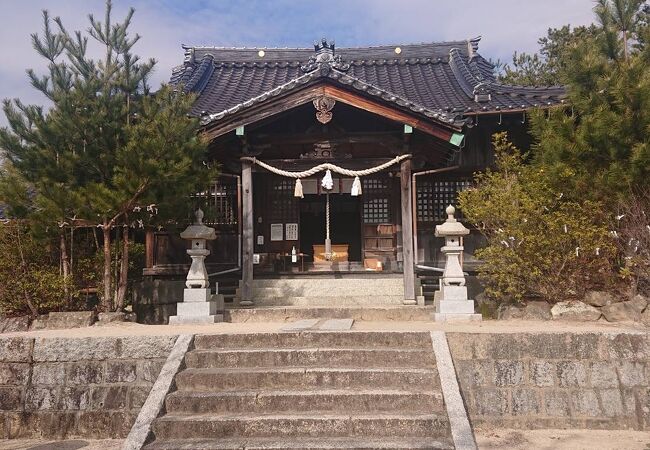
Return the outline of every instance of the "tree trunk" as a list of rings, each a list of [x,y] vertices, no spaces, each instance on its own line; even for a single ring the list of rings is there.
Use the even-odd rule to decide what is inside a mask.
[[[622,35],[623,39],[624,53],[624,57],[626,64],[628,61],[628,56],[629,58],[628,51],[628,46],[627,31],[625,30],[623,30]]]
[[[21,237],[22,229],[19,227],[17,227],[16,241],[21,259],[21,270],[23,275],[23,279],[27,278],[27,265],[24,254],[23,249]],[[34,304],[32,296],[28,289],[27,289],[23,283],[23,289],[25,301],[30,311],[31,318],[36,318],[38,315],[38,310]]]
[[[65,235],[65,228],[61,228],[60,237],[60,255],[62,267],[63,275],[64,287],[64,291],[66,302],[70,302],[69,281],[70,269],[69,265],[67,247]]]
[[[128,281],[129,248],[129,235],[128,228],[124,227],[122,234],[122,250],[120,270],[116,302],[116,310],[121,311],[124,307],[124,303],[127,289]]]
[[[113,306],[115,307],[117,299],[117,295],[119,275],[119,262],[121,238],[120,227],[118,226],[116,227],[115,240],[113,274],[114,285],[112,294],[113,302]]]
[[[99,251],[100,248],[98,239],[96,231],[96,228],[93,227],[92,229],[92,233],[94,240],[94,242],[96,246],[96,250]]]
[[[111,228],[105,220],[102,228],[103,234],[104,265],[103,282],[104,286],[103,287],[104,292],[102,300],[102,306],[105,311],[110,311],[112,308],[112,296],[111,283],[112,279],[111,272],[111,235],[110,237]]]

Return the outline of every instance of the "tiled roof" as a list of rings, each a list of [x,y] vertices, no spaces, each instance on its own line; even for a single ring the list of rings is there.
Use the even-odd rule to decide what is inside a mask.
[[[199,95],[192,112],[201,117],[204,125],[253,106],[262,101],[324,78],[381,99],[438,121],[459,126],[465,122],[467,116],[479,113],[495,113],[559,104],[566,92],[562,86],[540,87],[527,87],[503,85],[495,81],[492,65],[477,53],[479,38],[470,40],[441,43],[335,49],[333,43],[318,42],[313,49],[186,47],[184,64],[173,69],[171,83]]]

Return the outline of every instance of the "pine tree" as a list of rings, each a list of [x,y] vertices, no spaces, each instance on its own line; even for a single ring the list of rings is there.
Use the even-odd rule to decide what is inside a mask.
[[[0,146],[6,150],[9,169],[4,171],[4,186],[17,179],[25,184],[32,195],[22,197],[10,189],[0,187],[0,193],[15,194],[6,200],[15,210],[32,211],[30,217],[46,225],[70,223],[73,219],[96,225],[102,230],[104,262],[102,306],[106,310],[123,307],[127,284],[129,245],[128,227],[133,223],[133,211],[144,205],[154,205],[163,210],[167,204],[184,200],[200,186],[204,186],[210,173],[201,165],[207,145],[197,134],[198,121],[187,116],[194,98],[163,88],[155,94],[150,94],[147,82],[155,63],[153,59],[143,62],[131,52],[140,37],[128,34],[134,10],[130,10],[122,22],[112,23],[112,2],[108,0],[103,22],[90,15],[89,38],[81,32],[68,33],[59,17],[54,20],[57,30],[52,31],[52,21],[45,11],[43,36],[32,35],[35,50],[49,61],[48,75],[39,77],[32,71],[27,71],[33,86],[48,97],[54,106],[46,113],[41,107],[24,105],[18,100],[4,102],[4,109],[10,127],[0,130]],[[116,281],[112,273],[112,233],[122,234],[121,265]],[[90,36],[105,48],[105,56],[97,61],[86,54]]]
[[[635,31],[639,20],[639,13],[643,11],[641,8],[645,0],[598,0],[595,10],[601,25],[607,31],[611,31],[621,34],[624,59],[627,62],[629,58],[629,46],[628,42],[630,33]]]
[[[71,172],[73,155],[65,141],[56,131],[57,126],[55,117],[46,115],[42,107],[23,104],[20,100],[11,101],[5,100],[2,105],[11,130],[5,129],[0,130],[0,146],[5,150],[8,161],[0,173],[0,189],[12,215],[18,218],[30,218],[36,223],[47,223],[44,227],[58,230],[61,261],[67,298],[67,281],[70,274],[70,270],[65,233],[65,228],[74,208],[75,197],[70,189],[73,176]],[[44,26],[43,38],[35,34],[31,35],[33,47],[40,56],[47,60],[49,75],[39,78],[30,69],[28,72],[32,85],[53,102],[66,97],[71,81],[65,66],[58,61],[65,49],[63,37],[52,30],[48,13],[43,12]]]
[[[550,173],[558,175],[558,180],[570,173],[574,186],[557,186],[582,197],[590,197],[610,205],[627,196],[631,191],[646,188],[650,185],[650,49],[647,45],[650,27],[639,20],[624,27],[611,17],[611,11],[601,6],[606,2],[602,2],[596,10],[600,24],[595,35],[566,50],[566,65],[561,69],[566,82],[572,114],[563,109],[552,112],[539,112],[533,117],[531,130],[536,142],[534,149],[536,161],[550,168]],[[627,37],[627,42],[634,41],[638,44],[626,51],[625,30],[632,31]],[[634,17],[642,18],[640,6]]]
[[[596,25],[582,26],[571,28],[568,24],[560,28],[549,28],[546,36],[537,40],[540,47],[539,53],[530,54],[525,52],[514,52],[511,64],[502,64],[497,67],[499,81],[503,83],[517,85],[540,86],[559,85],[563,83],[562,76],[562,68],[567,64],[566,55],[566,50],[596,33]]]

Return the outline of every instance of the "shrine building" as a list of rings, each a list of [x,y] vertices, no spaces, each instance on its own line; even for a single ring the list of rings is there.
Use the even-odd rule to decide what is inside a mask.
[[[339,48],[323,38],[310,48],[229,48],[184,46],[184,62],[173,70],[171,84],[198,97],[191,112],[200,118],[200,131],[210,140],[207,164],[218,164],[220,177],[191,201],[205,212],[204,223],[216,229],[217,239],[210,243],[211,254],[206,261],[212,280],[231,277],[238,281],[235,304],[256,305],[256,280],[308,277],[341,278],[397,278],[403,280],[403,304],[415,304],[422,293],[418,278],[433,275],[442,267],[441,240],[433,236],[434,227],[446,220],[445,207],[457,204],[457,192],[469,186],[474,173],[493,163],[492,134],[505,130],[520,148],[530,148],[526,112],[536,108],[563,107],[565,92],[562,87],[525,87],[504,85],[496,81],[493,67],[478,51],[480,38],[450,42],[350,48]],[[183,281],[189,263],[185,243],[173,229],[147,232],[145,278],[160,291],[167,283]],[[464,238],[464,270],[473,272],[476,262],[472,255],[481,242],[480,234],[474,231]]]

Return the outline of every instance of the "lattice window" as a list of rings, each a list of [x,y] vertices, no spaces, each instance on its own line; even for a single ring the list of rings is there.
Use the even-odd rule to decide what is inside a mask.
[[[363,221],[370,224],[391,223],[391,197],[390,180],[386,178],[366,178],[362,178],[363,186]]]
[[[200,198],[200,205],[205,214],[204,219],[204,223],[211,226],[236,226],[238,222],[238,202],[237,183],[235,179],[228,179],[224,178],[210,184],[207,190],[197,194],[195,197]]]
[[[443,222],[446,218],[445,208],[449,205],[457,206],[458,202],[458,193],[463,190],[469,187],[471,181],[463,180],[455,180],[437,181],[419,180],[417,186],[417,216],[418,222]]]
[[[269,206],[270,220],[271,223],[277,223],[298,222],[298,208],[297,199],[294,195],[295,181],[291,179],[281,178],[272,178],[270,185],[271,189],[269,194],[270,200]]]
[[[223,184],[217,183],[213,187],[212,195],[214,200],[215,212],[213,219],[215,225],[233,225],[237,224],[237,187],[236,183]]]

